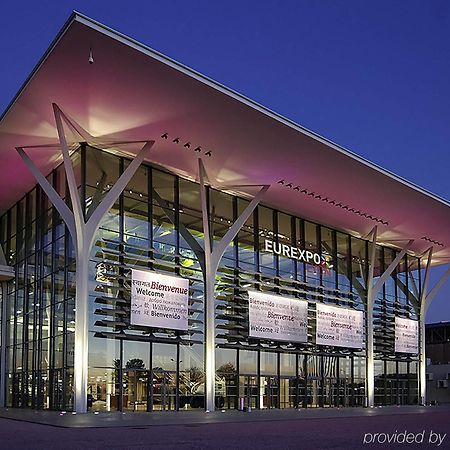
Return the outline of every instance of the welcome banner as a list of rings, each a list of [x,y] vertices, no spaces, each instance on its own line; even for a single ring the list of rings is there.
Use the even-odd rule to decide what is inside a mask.
[[[154,272],[132,269],[131,308],[130,321],[132,325],[138,325],[157,328],[182,330],[184,331],[188,329],[188,310],[189,288],[189,280],[183,278],[165,275]]]
[[[418,352],[418,336],[419,332],[418,321],[403,318],[395,317],[395,352],[417,354]]]
[[[331,306],[317,303],[316,306],[316,343],[322,345],[328,345],[341,347],[360,348],[364,348],[364,315],[362,311],[358,311],[351,309]]]
[[[304,301],[253,291],[249,291],[249,335],[250,337],[293,342],[307,342],[307,333],[308,303]]]

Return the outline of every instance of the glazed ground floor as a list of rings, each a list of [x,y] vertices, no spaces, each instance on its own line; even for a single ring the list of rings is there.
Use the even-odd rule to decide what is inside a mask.
[[[71,155],[80,170],[79,185],[70,187],[62,164],[48,176],[60,200],[69,198],[68,191],[79,189],[86,217],[91,217],[114,186],[122,188],[113,205],[103,203],[105,209],[93,242],[76,252],[73,239],[59,212],[38,185],[0,218],[0,242],[13,273],[1,290],[1,366],[0,405],[35,409],[93,411],[201,410],[206,407],[270,409],[347,407],[419,403],[418,382],[417,355],[424,355],[422,331],[413,333],[414,342],[410,348],[397,348],[397,319],[418,325],[425,315],[420,312],[423,260],[407,253],[409,246],[397,250],[377,244],[375,227],[369,240],[260,204],[263,189],[250,201],[214,188],[203,182],[197,183],[143,163],[126,184],[123,177],[132,163],[127,159],[84,145]],[[189,289],[178,299],[185,312],[182,326],[162,319],[161,308],[155,308],[159,320],[136,320],[139,306],[148,313],[150,302],[136,304],[137,295],[132,286],[136,275],[148,277],[169,277],[175,285],[189,282]],[[272,296],[261,305],[272,308],[270,319],[285,321],[281,335],[267,335],[266,320],[253,320],[263,310],[250,301],[256,294]],[[345,320],[334,330],[355,330],[354,335],[330,341],[333,313]],[[288,305],[293,308],[298,326],[291,327],[291,317],[279,312]],[[206,259],[205,247],[222,251]],[[280,331],[279,323],[274,323],[273,331]],[[311,255],[303,261],[299,254]]]
[[[366,406],[366,361],[364,356],[348,355],[288,353],[274,351],[225,348],[216,348],[216,407],[222,409],[272,409],[354,407]],[[142,343],[138,345],[120,342],[118,358],[114,360],[114,366],[89,368],[88,391],[88,411],[154,411],[199,410],[205,408],[204,383],[204,371],[200,369],[198,349],[178,344]],[[13,407],[26,407],[58,410],[71,409],[73,404],[73,372],[60,370],[44,371],[27,376],[23,373],[9,375],[7,382],[7,405]],[[405,405],[418,403],[417,361],[411,360],[375,360],[375,405]]]

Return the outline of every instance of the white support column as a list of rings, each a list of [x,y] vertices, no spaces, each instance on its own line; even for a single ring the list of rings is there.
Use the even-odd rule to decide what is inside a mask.
[[[419,357],[418,380],[420,405],[425,405],[426,401],[426,362],[425,339],[425,328],[426,304],[426,293],[428,289],[430,271],[433,252],[433,246],[428,251],[427,262],[424,277],[420,301],[419,326]]]
[[[419,360],[418,381],[420,393],[420,404],[426,405],[426,353],[425,328],[426,314],[431,303],[437,293],[446,281],[450,274],[450,267],[448,268],[428,294],[427,293],[433,252],[433,248],[431,247],[428,254],[427,262],[421,295],[419,325]]]
[[[0,337],[1,341],[0,364],[0,407],[5,407],[6,405],[5,391],[6,387],[6,368],[7,354],[6,350],[7,334],[7,285],[6,281],[13,279],[15,274],[13,267],[7,265],[6,257],[1,244],[0,245],[0,290],[1,306],[0,310],[1,318],[1,322]]]
[[[205,407],[207,411],[215,411],[215,280],[220,261],[227,248],[236,236],[244,224],[248,219],[268,189],[270,185],[264,185],[223,237],[215,246],[210,232],[209,221],[208,206],[206,190],[206,172],[201,159],[199,159],[199,173],[201,196],[203,229],[204,233],[205,259],[205,269],[204,273],[205,293],[205,356],[206,385],[205,388],[206,398]]]
[[[1,310],[0,312],[1,316],[1,341],[0,364],[0,407],[6,407],[5,390],[6,392],[6,367],[7,355],[6,350],[7,332],[7,324],[6,320],[7,308],[6,296],[7,292],[5,282],[0,281],[0,286]]]
[[[205,407],[206,411],[214,411],[215,407],[215,316],[214,293],[216,268],[213,269],[211,263],[211,247],[212,247],[209,223],[208,202],[206,188],[206,173],[201,159],[199,159],[199,174],[202,214],[202,219],[204,238],[204,259],[205,263],[204,274],[204,304],[205,326]]]
[[[78,190],[63,125],[63,120],[85,140],[86,136],[91,138],[91,143],[96,140],[86,133],[81,134],[79,126],[75,127],[72,122],[62,113],[55,103],[53,106],[65,171],[73,210],[71,211],[64,201],[42,174],[22,148],[16,148],[19,154],[65,222],[72,237],[75,246],[76,264],[75,329],[74,369],[75,391],[75,411],[81,413],[87,412],[88,351],[88,318],[89,278],[89,259],[92,246],[97,232],[104,217],[126,186],[146,156],[155,141],[147,141],[134,159],[103,199],[93,211],[89,219],[85,222],[83,207],[79,197]]]
[[[367,407],[374,407],[374,354],[373,331],[373,308],[374,304],[372,292],[372,287],[374,271],[376,251],[377,227],[375,226],[372,232],[372,237],[369,258],[369,270],[367,282],[367,310],[366,314],[367,320],[366,324],[367,342],[367,347],[366,351],[367,355],[366,366],[366,386],[367,390],[366,394],[367,398]]]
[[[374,271],[376,248],[377,228],[375,227],[372,234],[372,244],[369,265],[369,273],[367,289],[367,365],[366,369],[367,379],[367,407],[374,407],[374,355],[373,332],[373,311],[375,299],[385,282],[395,269],[412,245],[415,240],[410,240],[400,252],[384,272],[378,279],[373,286]]]

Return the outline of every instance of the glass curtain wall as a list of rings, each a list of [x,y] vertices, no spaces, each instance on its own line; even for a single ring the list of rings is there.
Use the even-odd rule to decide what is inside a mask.
[[[417,387],[417,355],[412,355],[395,352],[395,317],[419,320],[420,310],[421,276],[419,259],[406,254],[400,261],[377,295],[374,310],[374,343],[376,372],[375,381],[375,402],[379,405],[393,405],[418,404]],[[388,247],[376,246],[376,260],[374,276],[374,282],[392,263],[396,258],[399,252]]]
[[[187,243],[187,235],[192,236],[203,246],[199,187],[195,184],[143,165],[138,170],[101,225],[91,256],[91,304],[89,378],[90,409],[94,410],[161,411],[204,407],[203,308],[203,280],[198,259]],[[130,300],[131,272],[133,268],[180,276],[189,280],[190,291],[189,310],[189,328],[187,332],[142,327],[130,323]],[[90,206],[99,201],[127,167],[128,161],[92,148],[86,148],[86,214],[90,214]]]
[[[73,405],[73,367],[75,319],[74,306],[75,284],[75,268],[73,247],[70,236],[59,215],[40,188],[38,185],[0,218],[0,235],[8,264],[14,267],[15,279],[7,283],[5,300],[6,304],[6,316],[2,318],[2,325],[7,328],[6,351],[6,401],[8,406],[42,409],[71,409]],[[64,171],[61,166],[48,174],[47,179],[59,194],[68,201]],[[81,166],[80,151],[71,154],[77,182],[81,186]]]
[[[322,303],[365,311],[367,288],[369,242],[260,204],[249,218],[225,252],[216,277],[216,405],[231,409],[240,407],[265,408],[363,406],[365,397],[365,350],[315,345],[315,304]],[[90,258],[88,405],[90,410],[113,411],[183,410],[204,407],[204,290],[199,258],[188,243],[193,237],[202,247],[204,242],[199,185],[148,165],[142,165],[100,225]],[[7,388],[8,406],[59,409],[70,409],[73,403],[74,257],[70,237],[59,216],[37,186],[0,218],[0,239],[9,262],[15,269],[15,279],[7,284],[5,300],[7,313],[1,323],[7,327]],[[394,316],[417,319],[421,285],[420,260],[408,255],[399,264],[377,297],[375,305],[376,401],[380,404],[394,403],[403,404],[417,401],[417,356],[394,353]],[[142,327],[130,324],[130,280],[133,267],[179,276],[189,279],[189,329],[185,332]],[[308,342],[303,344],[251,338],[248,332],[248,290],[255,290],[307,301],[309,319]],[[130,162],[126,159],[84,145],[72,156],[87,218]],[[219,241],[248,204],[247,200],[208,187],[208,210],[213,247]],[[322,264],[316,265],[263,251],[266,238],[277,244],[297,247],[322,254]],[[398,254],[392,248],[376,246],[375,278],[379,277]],[[68,199],[64,173],[61,166],[47,177],[62,196]],[[393,363],[398,371],[394,396],[386,390]]]

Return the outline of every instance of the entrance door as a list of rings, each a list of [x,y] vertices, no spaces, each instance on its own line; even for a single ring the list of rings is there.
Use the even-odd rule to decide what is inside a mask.
[[[294,377],[282,377],[280,380],[280,408],[293,408],[297,406],[298,399],[297,396],[297,386],[298,380]]]
[[[262,376],[260,379],[260,386],[262,397],[260,407],[269,409],[274,408],[278,408],[278,399],[279,395],[278,376]]]
[[[338,384],[336,378],[324,378],[323,381],[322,397],[323,407],[333,407],[337,405],[338,397]]]
[[[50,371],[50,386],[49,390],[50,396],[50,409],[59,410],[63,409],[63,376],[62,369],[54,369]]]
[[[351,380],[349,380],[345,378],[339,380],[339,389],[338,406],[345,407],[351,406],[352,394],[352,387]]]
[[[166,410],[176,410],[176,372],[163,370],[164,369],[153,369],[153,379],[152,392],[153,390],[152,402],[153,410],[165,411]]]
[[[256,375],[239,375],[239,397],[244,398],[244,403],[246,407],[250,407],[254,409],[257,407],[258,387],[258,380]]]
[[[23,406],[22,401],[22,374],[20,373],[13,373],[12,376],[12,406],[16,408],[18,407],[22,407]]]
[[[308,378],[307,381],[307,407],[318,407],[320,406],[319,402],[319,398],[320,380],[318,379]]]
[[[150,406],[149,395],[149,388],[148,390],[150,372],[147,370],[130,369],[123,372],[123,409],[129,411],[148,411]]]
[[[388,405],[397,405],[397,385],[396,380],[395,380],[391,378],[387,378],[386,381],[386,386],[385,395],[386,399],[385,404]]]
[[[409,404],[408,403],[408,391],[407,380],[403,379],[399,379],[398,382],[397,386],[398,398],[398,404],[403,405]]]

